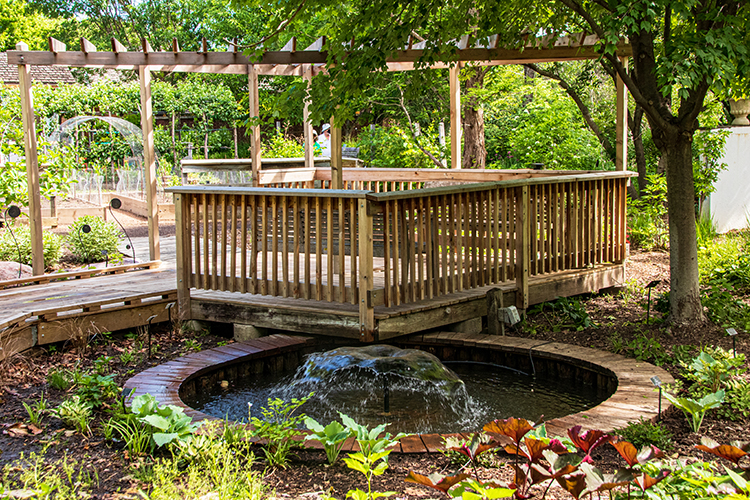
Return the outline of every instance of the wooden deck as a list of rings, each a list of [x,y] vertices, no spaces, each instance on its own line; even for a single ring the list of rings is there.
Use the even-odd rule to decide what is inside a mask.
[[[350,189],[332,190],[322,177],[323,189],[195,186],[173,188],[177,223],[175,267],[0,290],[0,358],[33,346],[63,341],[101,331],[132,328],[169,319],[168,304],[176,303],[173,318],[204,320],[284,331],[335,336],[373,342],[438,328],[477,332],[479,320],[499,303],[525,309],[540,302],[604,289],[624,283],[625,233],[625,187],[631,174],[614,172],[578,173],[489,172],[462,173],[446,186],[426,187],[428,182],[445,180],[445,171],[378,172],[374,169],[347,169],[343,182]],[[270,172],[274,184],[282,186],[299,182],[298,173]],[[500,181],[486,182],[494,174]]]

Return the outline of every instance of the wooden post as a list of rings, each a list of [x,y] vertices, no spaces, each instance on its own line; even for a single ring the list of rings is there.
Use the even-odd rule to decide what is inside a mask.
[[[310,105],[310,100],[305,100],[304,104],[303,113],[304,150],[305,166],[306,168],[310,168],[314,167],[314,141],[312,132],[313,128],[310,119],[310,113],[309,109]],[[308,88],[310,88],[312,79],[312,65],[305,65],[303,71],[303,78]]]
[[[33,105],[32,83],[29,65],[18,65],[19,77],[19,87],[21,101],[27,183],[28,189],[30,226],[32,257],[32,269],[34,275],[44,275],[43,233],[42,225],[41,202],[39,180],[38,149],[35,128],[35,115]],[[22,42],[16,45],[16,49],[20,51],[28,51],[28,45]]]
[[[503,291],[498,288],[493,288],[487,292],[486,298],[487,304],[487,318],[488,334],[493,335],[505,335],[504,325],[504,321],[500,319],[499,315],[504,306],[503,303]]]
[[[148,66],[138,66],[140,85],[141,109],[141,124],[143,139],[143,146],[147,209],[149,240],[149,260],[160,260],[160,248],[156,181],[157,183],[156,163],[154,143],[153,111],[151,89],[151,74]]]
[[[529,205],[529,185],[524,185],[516,188],[516,197],[517,201],[516,212],[516,282],[517,289],[516,294],[516,305],[520,310],[524,311],[528,308],[529,302],[529,279],[530,257],[530,222],[528,213]]]
[[[359,308],[360,330],[360,341],[367,342],[372,342],[376,340],[375,330],[374,307],[372,303],[373,277],[373,216],[369,209],[370,202],[365,199],[360,199],[358,212],[359,232],[358,244],[359,262]]]
[[[177,193],[175,193],[174,198],[176,233],[176,264],[177,286],[177,301],[179,318],[182,322],[191,319],[190,308],[190,259],[192,258],[190,244],[190,216],[189,195]]]
[[[451,168],[456,169],[460,169],[462,164],[461,125],[461,104],[459,76],[460,68],[460,63],[455,63],[457,64],[449,69],[450,108],[450,126],[451,148]]]
[[[333,118],[331,120],[331,136],[330,140],[331,152],[331,189],[343,189],[342,148],[342,132],[341,127],[336,124]]]
[[[628,128],[627,124],[628,114],[628,90],[618,73],[616,80],[616,159],[615,164],[616,170],[621,171],[627,170],[627,164]],[[620,59],[627,70],[628,65],[627,58]]]
[[[262,160],[261,151],[260,124],[250,126],[250,144],[252,168],[252,183],[255,187],[259,186],[259,175]],[[259,119],[259,99],[258,74],[254,65],[248,65],[248,72],[249,102],[249,114],[251,119]]]

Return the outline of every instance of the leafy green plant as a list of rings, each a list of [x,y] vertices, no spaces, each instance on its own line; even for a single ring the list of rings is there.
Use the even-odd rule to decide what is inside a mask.
[[[744,380],[737,380],[728,382],[726,391],[725,404],[718,409],[718,413],[720,417],[728,420],[737,421],[750,416],[750,383]]]
[[[120,228],[116,223],[105,221],[99,217],[86,215],[76,219],[69,228],[69,232],[66,238],[66,242],[72,253],[82,261],[89,262],[99,262],[105,260],[105,254],[111,257],[119,254],[118,247],[120,239]],[[84,232],[84,225],[89,225],[90,232]]]
[[[707,288],[702,291],[701,299],[703,306],[707,308],[709,319],[725,328],[732,327],[747,331],[750,330],[750,307],[744,302],[734,296],[735,287],[724,278],[717,278],[710,279]]]
[[[354,431],[350,428],[343,425],[337,421],[333,421],[324,427],[319,423],[310,417],[304,419],[305,426],[312,432],[304,439],[309,440],[317,440],[323,445],[329,464],[333,465],[337,460],[341,450],[346,440],[353,435]],[[344,415],[342,413],[342,420]]]
[[[121,364],[126,365],[130,363],[134,360],[134,355],[132,351],[124,351],[119,355],[119,359]]]
[[[715,357],[705,350],[700,352],[698,356],[693,359],[692,363],[688,366],[690,378],[707,387],[710,392],[715,392],[722,388],[725,384],[733,375],[742,373],[745,359],[743,354],[736,358],[733,358],[720,348],[714,351],[719,355]]]
[[[65,391],[69,389],[73,384],[73,380],[71,374],[67,370],[61,369],[57,369],[50,372],[47,376],[47,381],[49,385],[53,388],[61,391]]]
[[[63,401],[56,409],[52,410],[53,415],[60,419],[66,426],[74,428],[82,434],[90,432],[90,423],[92,415],[92,408],[90,404],[77,395]]]
[[[641,417],[638,422],[630,422],[625,428],[615,429],[615,433],[638,448],[649,446],[656,446],[661,449],[668,449],[672,447],[672,434],[669,430],[657,423],[654,423]]]
[[[347,497],[356,500],[372,500],[393,495],[397,492],[372,492],[372,478],[383,474],[388,468],[388,457],[391,452],[391,448],[406,434],[400,433],[394,436],[384,431],[389,424],[382,424],[371,429],[366,426],[358,424],[348,416],[340,414],[343,424],[353,431],[361,452],[351,453],[343,460],[348,467],[363,474],[367,482],[367,491],[356,489],[348,492]]]
[[[93,363],[95,372],[99,375],[103,376],[107,375],[107,373],[111,371],[110,364],[112,360],[111,356],[103,355],[95,359]]]
[[[657,339],[640,331],[627,345],[628,351],[638,360],[651,362],[657,366],[660,366],[669,361],[669,355]]]
[[[573,329],[580,331],[587,328],[596,326],[588,314],[580,300],[573,298],[561,297],[551,302],[542,303],[531,308],[529,312],[531,314],[539,313],[545,317],[552,327],[554,331],[560,331],[564,329]],[[551,310],[554,322],[545,313],[545,309]]]
[[[101,407],[105,402],[118,396],[120,390],[118,385],[114,381],[114,374],[104,376],[96,374],[77,373],[74,379],[76,389],[76,393],[83,400],[90,404],[95,408]]]
[[[17,225],[12,229],[13,235],[8,231],[4,231],[0,232],[0,260],[13,262],[18,261],[20,255],[21,263],[31,265],[32,261],[30,230],[28,226],[22,225]],[[44,266],[49,269],[57,264],[62,254],[62,237],[48,231],[43,231],[43,244]]]
[[[112,436],[114,431],[116,431],[125,444],[126,448],[130,454],[136,456],[144,454],[152,448],[152,433],[147,425],[132,414],[124,414],[117,418],[113,417],[102,424],[105,437]]]
[[[190,416],[185,415],[183,409],[174,405],[168,405],[160,406],[155,397],[149,394],[144,394],[133,399],[130,409],[139,421],[148,425],[151,439],[152,447],[161,447],[179,441],[187,439],[192,435],[197,427]]]
[[[268,400],[268,406],[260,408],[263,418],[251,417],[251,423],[254,428],[254,435],[267,442],[263,450],[270,466],[286,467],[291,449],[295,443],[293,437],[303,433],[297,427],[306,419],[304,413],[295,416],[295,412],[312,396],[312,393],[301,399],[293,398],[289,404],[278,398]]]
[[[29,420],[33,425],[40,426],[44,416],[48,409],[48,401],[44,397],[44,393],[42,393],[39,400],[34,403],[30,405],[25,402],[21,402],[29,415]]]
[[[683,411],[693,432],[699,432],[700,427],[707,411],[710,409],[719,407],[724,400],[725,390],[720,390],[704,397],[698,400],[686,397],[676,397],[664,391],[665,398],[676,407]]]
[[[642,248],[646,250],[665,249],[668,245],[669,233],[667,223],[665,219],[666,213],[666,177],[656,174],[649,174],[647,178],[648,184],[640,198],[630,203],[632,209],[628,211],[628,234],[631,244],[636,248]]]
[[[292,158],[304,156],[304,147],[297,140],[285,137],[283,134],[275,133],[269,141],[265,141],[262,150],[263,157],[274,158]]]

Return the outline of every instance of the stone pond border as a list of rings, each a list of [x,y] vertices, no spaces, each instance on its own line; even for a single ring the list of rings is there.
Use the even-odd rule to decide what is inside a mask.
[[[665,385],[674,381],[668,372],[653,365],[604,351],[547,341],[503,336],[442,332],[415,335],[400,339],[391,339],[397,344],[488,349],[514,353],[528,357],[530,350],[537,359],[557,360],[601,374],[617,377],[617,389],[609,398],[597,406],[585,411],[547,421],[547,430],[549,435],[564,435],[571,426],[580,425],[585,429],[598,429],[609,433],[639,419],[655,420],[658,412],[659,398],[650,378],[657,375]],[[159,403],[180,406],[194,421],[219,420],[187,406],[180,398],[180,387],[187,381],[220,368],[251,360],[265,358],[315,346],[316,340],[312,337],[277,334],[252,340],[234,343],[208,350],[189,354],[139,373],[126,382],[123,393],[129,399],[149,392]],[[402,439],[398,450],[405,453],[434,452],[443,445],[442,434],[420,434]],[[343,451],[351,451],[356,444],[350,439]],[[669,407],[668,401],[662,400],[662,412]],[[307,445],[320,449],[319,443],[312,441]]]

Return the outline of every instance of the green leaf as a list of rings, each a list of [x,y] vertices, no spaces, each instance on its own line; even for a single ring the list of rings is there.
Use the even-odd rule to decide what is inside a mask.
[[[178,434],[174,433],[153,433],[152,437],[157,446],[161,447],[178,439],[179,438]]]
[[[140,418],[140,420],[159,429],[163,431],[167,430],[171,426],[168,420],[162,416],[158,415],[148,415]]]

